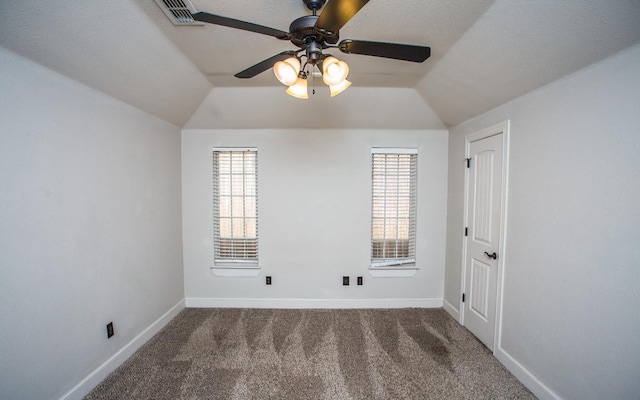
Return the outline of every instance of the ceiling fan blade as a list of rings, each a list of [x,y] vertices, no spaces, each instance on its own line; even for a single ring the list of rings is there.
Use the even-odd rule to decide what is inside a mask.
[[[234,75],[239,78],[251,78],[271,68],[276,62],[285,60],[296,55],[296,52],[292,51],[285,51],[269,58],[242,71]]]
[[[340,42],[339,47],[340,51],[349,54],[357,54],[381,57],[414,62],[424,62],[430,55],[430,47],[413,45],[402,44],[382,42],[363,41],[346,39]]]
[[[329,0],[318,19],[316,23],[316,28],[320,31],[333,32],[337,32],[370,0]]]
[[[212,24],[224,26],[271,36],[281,39],[287,40],[291,38],[288,32],[287,32],[248,22],[203,12],[199,12],[192,14],[192,15],[195,20]]]

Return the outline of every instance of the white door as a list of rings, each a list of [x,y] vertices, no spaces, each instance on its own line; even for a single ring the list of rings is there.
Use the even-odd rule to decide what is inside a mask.
[[[503,134],[500,133],[468,143],[468,164],[466,253],[465,260],[465,271],[463,324],[491,350],[493,350],[495,333],[498,268],[500,257],[499,250],[502,208],[503,150]]]

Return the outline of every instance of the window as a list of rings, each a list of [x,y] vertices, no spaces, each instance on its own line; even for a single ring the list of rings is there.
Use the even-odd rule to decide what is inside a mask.
[[[214,264],[232,264],[252,266],[257,266],[258,261],[257,184],[257,150],[246,148],[239,149],[219,148],[213,148],[213,181],[214,237]]]
[[[388,267],[415,264],[416,197],[417,167],[417,149],[383,149],[373,148],[372,153],[372,226],[371,267]]]

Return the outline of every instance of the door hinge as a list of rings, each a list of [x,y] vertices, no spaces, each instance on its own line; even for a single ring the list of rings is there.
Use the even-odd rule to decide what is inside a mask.
[[[467,168],[470,168],[470,164],[471,158],[466,158],[465,161],[466,159]]]
[[[464,236],[467,237],[468,235],[468,227],[465,227],[465,231]]]
[[[465,300],[465,293],[463,293],[462,296],[462,301],[464,304]]]

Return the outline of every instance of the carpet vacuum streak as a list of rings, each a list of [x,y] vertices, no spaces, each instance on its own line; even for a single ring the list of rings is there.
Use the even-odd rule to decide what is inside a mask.
[[[536,399],[533,395],[508,372],[477,339],[441,309],[293,310],[271,309],[190,309],[183,311],[92,391],[85,400],[112,399],[380,399]]]

